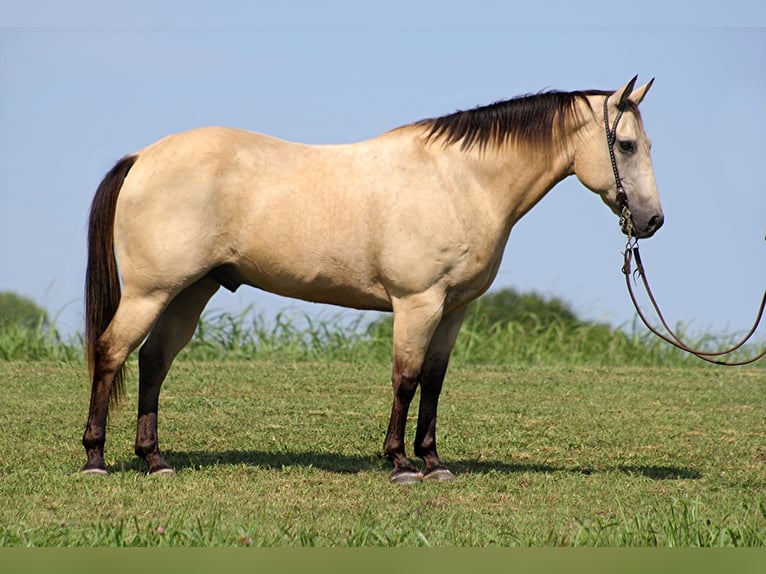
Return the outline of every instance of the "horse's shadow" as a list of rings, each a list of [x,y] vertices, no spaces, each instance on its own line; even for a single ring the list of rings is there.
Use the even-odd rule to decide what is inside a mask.
[[[165,458],[176,470],[197,469],[218,466],[243,465],[266,469],[282,469],[293,467],[316,468],[324,471],[342,474],[353,474],[364,471],[390,472],[390,463],[381,455],[346,455],[334,453],[302,452],[275,452],[252,450],[230,450],[226,451],[166,451]],[[497,473],[508,474],[536,473],[549,474],[561,472],[585,475],[613,472],[646,477],[655,480],[697,480],[703,476],[695,469],[671,466],[635,465],[623,465],[600,467],[578,466],[559,466],[545,463],[463,459],[447,461],[448,466],[458,475]],[[134,458],[117,464],[109,471],[147,471],[143,461]]]

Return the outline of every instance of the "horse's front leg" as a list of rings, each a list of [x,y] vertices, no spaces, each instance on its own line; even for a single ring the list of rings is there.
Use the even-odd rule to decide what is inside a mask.
[[[384,446],[385,454],[395,467],[389,479],[393,482],[403,484],[421,481],[423,476],[406,456],[404,439],[408,410],[419,383],[427,350],[434,332],[441,319],[441,313],[443,298],[427,293],[393,300],[394,315],[393,360],[392,383],[393,387],[393,404]]]
[[[436,442],[436,426],[438,402],[450,356],[468,307],[463,307],[444,315],[431,340],[421,376],[421,393],[415,444],[415,454],[424,460],[425,466],[424,479],[440,481],[452,480],[454,476],[438,457]]]
[[[414,371],[405,371],[395,360],[392,378],[394,400],[383,450],[387,457],[395,465],[389,480],[393,482],[403,484],[422,481],[422,475],[406,456],[404,436],[408,410],[418,384],[418,374]]]

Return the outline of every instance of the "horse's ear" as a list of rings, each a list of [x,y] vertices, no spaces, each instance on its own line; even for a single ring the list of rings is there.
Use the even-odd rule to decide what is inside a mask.
[[[637,105],[639,105],[643,100],[646,94],[649,90],[654,82],[654,77],[649,82],[642,86],[634,90],[629,96],[629,100]]]
[[[622,108],[630,97],[631,95],[638,76],[636,75],[626,84],[621,88],[614,92],[610,99],[613,99],[615,104],[617,108]]]

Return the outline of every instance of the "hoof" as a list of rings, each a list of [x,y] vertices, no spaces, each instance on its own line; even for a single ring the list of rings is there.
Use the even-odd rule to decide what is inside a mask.
[[[440,482],[445,482],[454,480],[455,478],[454,474],[446,468],[438,468],[424,475],[423,479],[426,480]]]
[[[81,470],[81,474],[87,475],[91,475],[104,476],[108,475],[108,471],[104,468],[96,467],[89,468],[84,466]]]
[[[423,477],[422,473],[416,471],[406,470],[399,471],[394,471],[390,476],[390,482],[397,484],[409,484],[418,483],[422,481]]]
[[[149,473],[150,476],[174,476],[175,472],[173,468],[169,467],[164,467],[150,472]]]

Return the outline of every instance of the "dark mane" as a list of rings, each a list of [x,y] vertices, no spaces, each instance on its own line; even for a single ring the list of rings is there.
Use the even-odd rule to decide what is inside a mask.
[[[586,101],[587,96],[596,95],[610,96],[612,92],[596,90],[570,92],[552,91],[522,96],[469,110],[456,112],[442,117],[422,120],[411,125],[424,127],[427,131],[426,142],[442,141],[446,145],[460,143],[461,149],[467,150],[477,145],[482,151],[489,145],[498,146],[509,142],[514,143],[523,142],[539,148],[551,143],[555,128],[562,132],[568,122],[576,113],[578,100]]]

